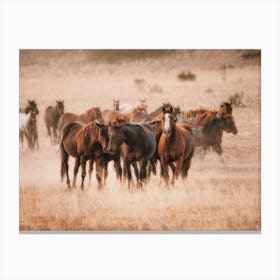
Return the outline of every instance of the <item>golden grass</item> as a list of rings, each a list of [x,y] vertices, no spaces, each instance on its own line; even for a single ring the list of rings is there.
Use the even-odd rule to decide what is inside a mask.
[[[40,112],[38,123],[40,150],[32,152],[25,148],[20,150],[20,184],[19,189],[20,199],[19,226],[20,230],[168,230],[176,231],[187,230],[261,230],[261,221],[260,150],[260,67],[250,65],[228,70],[226,84],[223,80],[221,71],[204,68],[200,70],[199,65],[193,70],[197,76],[196,82],[188,83],[180,83],[176,77],[181,68],[190,67],[172,56],[161,59],[120,63],[116,65],[98,64],[82,64],[77,68],[72,65],[65,65],[61,62],[51,60],[47,66],[37,65],[20,67],[20,105],[24,104],[27,98],[35,98],[39,105]],[[233,114],[239,131],[236,136],[224,134],[223,143],[225,166],[221,163],[219,157],[213,153],[208,153],[203,162],[198,149],[194,155],[187,183],[179,180],[174,188],[166,189],[160,182],[159,177],[153,177],[144,190],[128,191],[126,186],[116,182],[114,171],[110,163],[108,183],[103,190],[98,191],[95,178],[83,193],[79,188],[70,192],[66,190],[66,183],[59,180],[59,155],[47,139],[42,115],[45,108],[57,99],[65,99],[66,111],[80,113],[92,106],[100,105],[102,109],[111,108],[113,98],[120,98],[121,103],[135,103],[139,97],[146,97],[150,111],[156,108],[163,102],[169,101],[185,110],[201,107],[216,108],[219,104],[233,94],[240,91],[244,92],[243,102],[247,105],[243,108],[234,108]],[[150,84],[158,84],[163,92],[137,91],[133,82],[139,75]],[[70,160],[70,174],[72,179],[73,160]],[[209,93],[204,93],[207,88],[214,89]],[[76,183],[80,183],[80,172]]]

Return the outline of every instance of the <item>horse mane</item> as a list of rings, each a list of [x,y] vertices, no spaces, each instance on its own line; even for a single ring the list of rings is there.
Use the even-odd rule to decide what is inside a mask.
[[[216,113],[213,111],[208,111],[204,113],[199,115],[196,117],[196,121],[198,124],[203,126],[213,121],[216,117]]]

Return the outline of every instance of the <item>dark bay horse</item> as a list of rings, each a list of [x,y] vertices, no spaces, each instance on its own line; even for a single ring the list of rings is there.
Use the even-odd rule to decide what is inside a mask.
[[[216,113],[215,118],[210,120],[203,126],[193,129],[194,132],[195,144],[196,147],[202,147],[205,156],[206,151],[211,148],[219,155],[222,162],[224,162],[221,156],[223,151],[221,146],[222,140],[222,134],[224,130],[227,133],[231,133],[235,135],[238,133],[233,116],[230,114],[220,116]]]
[[[68,171],[69,170],[68,161],[69,155],[75,158],[75,162],[73,182],[73,187],[75,187],[76,182],[76,178],[80,164],[82,169],[81,178],[82,176],[81,188],[83,191],[84,187],[84,179],[86,175],[86,162],[91,159],[97,161],[97,165],[96,176],[98,183],[99,189],[102,185],[103,158],[103,154],[107,147],[108,141],[108,135],[106,126],[95,121],[86,123],[75,121],[69,123],[65,125],[62,131],[62,136],[60,145],[61,157],[61,179],[62,181],[66,173],[68,189],[71,189],[70,185],[70,181]]]
[[[117,119],[114,123],[110,123],[108,130],[109,139],[108,150],[109,153],[114,154],[120,149],[124,167],[124,174],[126,174],[128,179],[128,187],[130,188],[132,178],[131,171],[131,164],[134,168],[135,174],[137,179],[138,185],[142,185],[145,180],[147,176],[147,169],[146,171],[147,164],[150,159],[154,154],[156,149],[156,140],[151,127],[147,124],[133,124],[127,123],[122,119]],[[140,173],[138,174],[137,162],[141,163],[140,164]]]
[[[173,185],[180,174],[186,180],[194,150],[194,140],[192,134],[186,129],[176,124],[176,117],[172,116],[173,108],[171,107],[166,109],[163,105],[162,110],[162,117],[161,124],[163,133],[160,138],[158,148],[158,154],[160,158],[161,166],[163,170],[163,174],[166,185],[170,184],[169,183],[169,179],[168,168],[171,163],[175,163],[175,169],[172,177],[171,184]]]
[[[58,122],[58,131],[60,132],[64,126],[65,125],[70,122],[75,121],[79,121],[88,122],[95,121],[95,120],[101,123],[103,123],[103,119],[101,111],[99,107],[94,107],[79,115],[72,113],[67,112],[61,115]]]
[[[44,116],[45,126],[46,124],[48,136],[49,137],[52,144],[53,144],[57,143],[58,139],[57,135],[57,131],[58,123],[60,116],[64,114],[64,101],[56,101],[56,105],[54,106],[48,106],[45,111]],[[51,134],[51,130],[52,128],[52,132]]]

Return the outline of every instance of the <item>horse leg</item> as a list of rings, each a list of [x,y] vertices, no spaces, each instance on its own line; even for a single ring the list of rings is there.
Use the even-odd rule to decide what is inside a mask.
[[[36,129],[35,133],[35,137],[34,146],[36,141],[37,144],[37,149],[39,149],[39,145],[38,136],[37,129]]]
[[[24,139],[23,141],[24,138],[23,133],[24,132],[20,131],[19,136],[22,150],[23,148],[23,143]]]
[[[33,149],[33,144],[32,137],[30,137],[25,131],[24,134],[27,140],[28,146],[32,151]]]
[[[171,169],[173,174],[175,174],[176,167],[174,163],[172,161],[169,165]]]
[[[51,144],[52,142],[51,130],[50,126],[46,126],[47,128],[47,136],[50,140]]]
[[[72,186],[72,188],[76,188],[76,177],[79,169],[80,163],[80,159],[79,157],[75,159],[74,174]]]
[[[141,162],[140,163],[140,181],[141,183],[147,179],[147,169],[148,159],[146,158],[142,158]]]
[[[217,145],[216,143],[213,147],[213,150],[218,154],[223,165],[225,165],[225,163],[222,157],[222,153],[223,151],[221,145],[217,143]]]
[[[55,134],[55,129],[52,125],[51,130],[51,143],[54,145],[56,143]]]
[[[57,135],[57,131],[56,127],[53,127],[53,144],[54,144],[58,143],[57,139],[58,141]]]
[[[103,168],[102,166],[103,172],[103,179],[104,177],[103,182],[103,184],[105,187],[108,176],[108,163],[109,161],[107,160],[103,160]]]
[[[102,180],[103,166],[104,162],[103,164],[103,160],[102,158],[98,158],[96,161],[96,178],[98,182],[98,190],[100,190],[102,186]]]
[[[130,163],[127,159],[124,163],[124,171],[126,175],[127,173],[128,183],[128,189],[130,189],[131,181],[132,177]]]
[[[186,179],[185,180],[187,179],[188,171],[190,167],[191,163],[191,160],[193,156],[194,150],[193,150],[189,156],[183,161],[182,172],[182,178]]]
[[[168,187],[169,182],[169,178],[168,167],[169,166],[167,162],[164,161],[164,159],[161,159],[161,167],[162,175],[164,179],[166,187],[167,185]]]
[[[88,183],[90,186],[92,174],[93,173],[93,169],[94,159],[90,159],[89,162],[89,170],[88,168],[89,176],[89,181]]]
[[[139,170],[137,164],[137,162],[135,161],[130,164],[133,166],[134,172],[138,186],[139,186],[141,185],[140,180]]]
[[[176,165],[175,172],[174,172],[172,177],[171,184],[174,185],[175,183],[175,179],[178,179],[182,169],[183,160],[181,159],[175,161]]]
[[[61,151],[63,152],[62,157],[62,169],[64,169],[66,174],[67,181],[66,182],[69,190],[71,190],[70,184],[69,171],[69,166],[68,161],[69,155],[65,152],[67,151]],[[63,179],[63,174],[62,177]]]
[[[114,160],[114,167],[116,171],[117,180],[118,178],[121,182],[122,180],[122,170],[121,165],[120,158],[118,158]]]
[[[81,164],[82,171],[81,176],[82,179],[81,184],[81,189],[83,192],[84,188],[84,181],[86,174],[86,164],[87,158],[86,160],[85,156],[81,156],[80,160]]]

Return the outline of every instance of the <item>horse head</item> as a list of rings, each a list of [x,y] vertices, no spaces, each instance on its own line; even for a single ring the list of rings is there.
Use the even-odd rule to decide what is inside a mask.
[[[238,128],[237,130],[234,119],[232,115],[230,114],[228,114],[221,117],[221,118],[223,122],[223,130],[227,132],[228,133],[233,133],[235,136],[238,132]]]
[[[164,105],[162,108],[162,112],[161,127],[164,134],[168,137],[170,137],[172,131],[176,124],[177,119],[173,114],[173,108],[171,104],[171,107],[166,108]]]
[[[223,102],[220,106],[219,110],[217,111],[220,116],[224,116],[228,114],[232,114],[232,103],[227,102]]]
[[[108,131],[109,141],[107,151],[111,154],[116,154],[120,146],[121,146],[125,139],[125,137],[123,133],[123,128],[126,123],[126,120],[122,118],[116,117],[115,119],[111,120],[109,124]]]
[[[64,114],[64,100],[60,101],[56,100],[56,109],[60,117],[62,114]]]
[[[28,102],[28,104],[26,108],[25,109],[25,113],[29,113],[31,111],[35,113],[35,114],[39,114],[39,111],[36,103],[35,100],[27,100]]]
[[[99,107],[94,107],[88,111],[89,117],[91,121],[97,120],[98,122],[102,123],[104,122],[103,118],[102,113]]]
[[[114,111],[119,111],[119,109],[120,99],[114,99],[113,102],[113,107]]]
[[[100,143],[104,152],[107,152],[107,148],[109,141],[108,131],[106,126],[103,124],[101,124],[97,121],[95,121],[95,123],[99,130],[98,133],[97,141]]]

